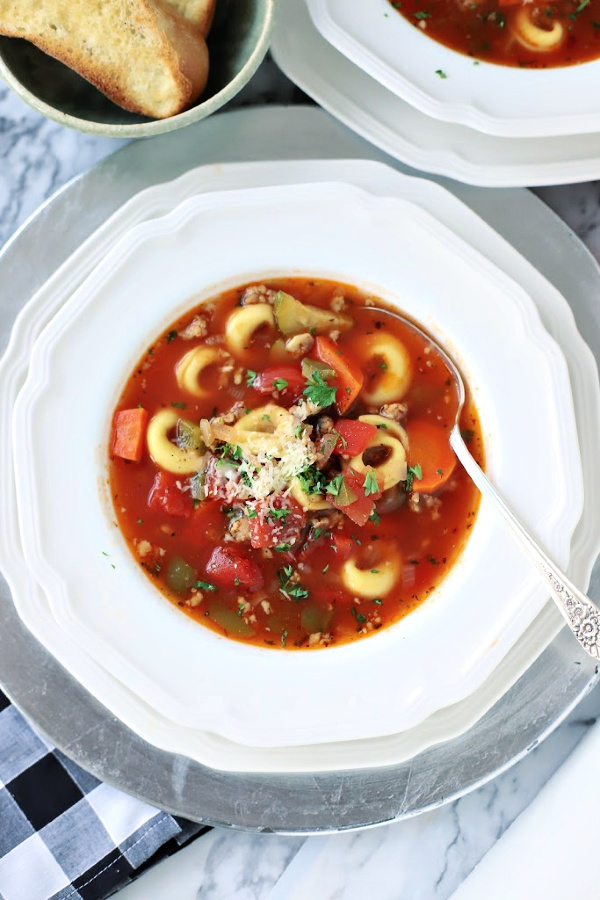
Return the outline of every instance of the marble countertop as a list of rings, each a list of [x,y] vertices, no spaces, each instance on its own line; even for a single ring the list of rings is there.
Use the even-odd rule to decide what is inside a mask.
[[[215,828],[119,893],[124,900],[161,900],[175,896],[180,900],[196,897],[206,900],[286,900],[284,873],[296,857],[296,873],[327,853],[318,868],[318,883],[309,880],[305,890],[317,900],[446,900],[519,814],[524,810],[585,734],[600,713],[600,690],[594,691],[559,729],[522,761],[484,787],[451,804],[413,819],[360,833],[349,833],[326,838],[298,838],[252,835]],[[62,128],[38,116],[0,84],[0,248],[36,208],[64,184],[119,147],[122,142],[85,135]],[[596,256],[600,259],[600,189],[598,183],[537,189],[535,193],[564,219]],[[299,91],[267,59],[237,101],[237,105],[270,102],[290,103],[302,98]]]

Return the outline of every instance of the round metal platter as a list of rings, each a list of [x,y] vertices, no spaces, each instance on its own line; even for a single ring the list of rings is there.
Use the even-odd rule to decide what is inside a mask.
[[[594,663],[578,651],[571,636],[563,630],[526,673],[476,725],[459,737],[430,749],[399,766],[322,774],[270,775],[229,774],[209,769],[184,757],[166,753],[143,741],[91,697],[26,630],[15,610],[6,583],[0,579],[0,684],[15,704],[65,753],[96,776],[165,810],[200,822],[261,832],[319,833],[362,828],[405,818],[443,804],[483,784],[526,754],[566,716],[598,678]],[[378,151],[317,108],[297,107],[266,107],[224,113],[183,131],[128,145],[59,192],[33,216],[0,253],[0,283],[6,286],[0,312],[0,347],[5,348],[16,313],[67,257],[124,202],[146,187],[170,180],[201,164],[271,159],[376,159],[409,174],[418,174]],[[434,178],[459,197],[533,263],[564,294],[595,357],[600,360],[600,322],[597,315],[600,274],[593,258],[568,228],[532,194],[525,189],[487,190]],[[597,603],[600,599],[600,573],[596,565],[589,594]]]

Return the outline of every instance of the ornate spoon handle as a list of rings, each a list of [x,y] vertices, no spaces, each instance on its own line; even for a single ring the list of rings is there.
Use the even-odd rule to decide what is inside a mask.
[[[572,632],[584,650],[594,659],[600,659],[600,609],[568,579],[564,573],[553,563],[525,529],[503,499],[489,481],[469,452],[461,436],[459,428],[455,425],[450,436],[450,443],[463,466],[484,497],[492,501],[496,508],[500,512],[525,551],[544,578],[553,598]]]

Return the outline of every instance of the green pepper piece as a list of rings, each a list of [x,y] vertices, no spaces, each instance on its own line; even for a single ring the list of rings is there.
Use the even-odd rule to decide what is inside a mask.
[[[332,616],[332,611],[326,610],[314,603],[309,603],[302,608],[301,619],[301,626],[310,634],[326,631]]]
[[[168,587],[177,592],[183,593],[190,589],[194,584],[197,578],[197,571],[181,557],[175,556],[170,559],[165,575],[165,581]]]
[[[202,439],[201,432],[199,425],[188,419],[179,419],[177,423],[175,440],[177,445],[181,449],[203,453],[206,448]]]
[[[241,637],[248,637],[253,635],[254,631],[246,621],[236,613],[216,603],[210,604],[210,615],[213,621],[220,625],[226,632],[237,635]]]
[[[304,358],[301,363],[301,368],[302,374],[307,380],[311,379],[315,372],[318,372],[321,377],[326,381],[331,378],[335,377],[337,373],[323,362],[309,358]]]

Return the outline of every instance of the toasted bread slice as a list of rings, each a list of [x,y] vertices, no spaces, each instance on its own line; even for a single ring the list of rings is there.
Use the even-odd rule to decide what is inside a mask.
[[[208,75],[208,53],[204,39],[197,27],[177,12],[164,0],[104,0],[100,3],[91,3],[87,0],[0,0],[0,34],[27,39],[47,53],[67,64],[123,108],[154,118],[165,118],[181,112],[197,99],[205,87]]]
[[[216,0],[167,0],[171,6],[187,19],[198,27],[203,37],[207,37],[211,27],[214,15]]]

